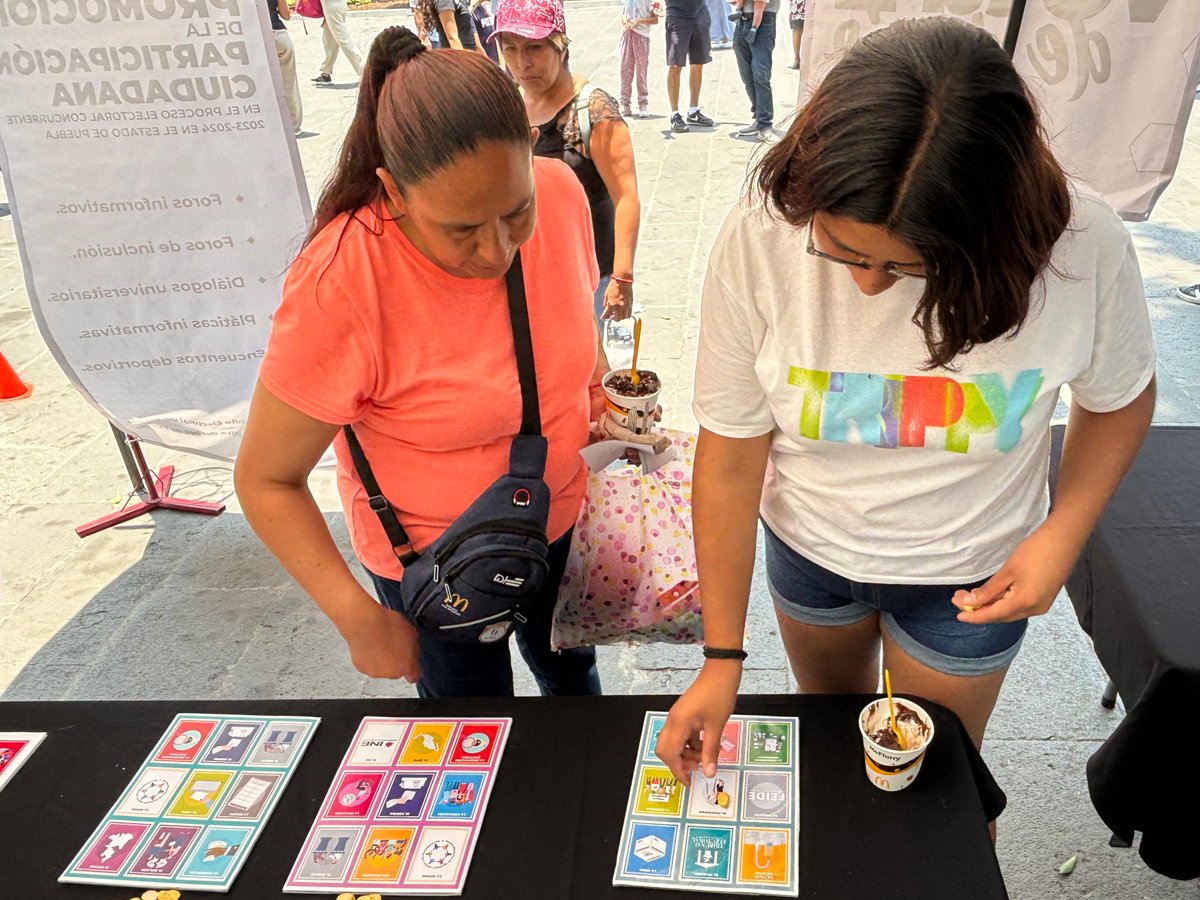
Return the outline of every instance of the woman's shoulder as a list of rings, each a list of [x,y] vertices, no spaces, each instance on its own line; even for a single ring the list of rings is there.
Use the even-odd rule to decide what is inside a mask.
[[[777,260],[776,245],[794,240],[796,228],[782,219],[780,215],[771,211],[765,200],[749,193],[744,193],[733,206],[727,214],[716,239],[713,250],[713,257],[735,255],[741,257],[760,256]]]
[[[288,279],[291,286],[307,281],[314,284],[332,282],[339,285],[345,282],[359,280],[376,268],[371,261],[379,256],[385,223],[374,207],[363,207],[354,211],[339,214],[328,223],[302,248],[289,269]]]
[[[1125,224],[1101,193],[1086,183],[1070,179],[1068,186],[1071,203],[1071,215],[1069,225],[1069,230],[1076,233],[1087,232],[1093,240],[1125,244],[1129,239],[1129,234]]]
[[[572,188],[576,189],[586,205],[586,198],[576,176],[570,167],[560,159],[553,157],[533,156],[534,179],[539,201],[548,196],[555,200],[565,192],[573,192]]]

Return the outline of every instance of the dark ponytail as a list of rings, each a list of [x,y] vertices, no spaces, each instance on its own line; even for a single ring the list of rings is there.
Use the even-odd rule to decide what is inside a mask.
[[[435,174],[461,154],[472,152],[485,142],[510,142],[530,147],[531,139],[527,115],[515,84],[481,53],[449,50],[428,51],[413,32],[399,25],[382,30],[371,45],[361,78],[356,112],[341,148],[335,168],[323,188],[305,244],[335,218],[376,201],[383,191],[375,170],[382,167],[389,172],[401,192]]]

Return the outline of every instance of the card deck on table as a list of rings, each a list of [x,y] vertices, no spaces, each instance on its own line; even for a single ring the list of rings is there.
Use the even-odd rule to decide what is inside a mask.
[[[685,787],[654,757],[654,746],[665,719],[665,713],[646,713],[618,854],[613,884],[685,890],[799,896],[796,856],[798,812],[798,757],[795,751],[799,724],[794,717],[732,717],[721,733],[717,772],[711,778],[698,771],[691,773],[691,787]]]
[[[511,719],[402,719],[369,717],[362,720],[283,889],[294,893],[377,893],[393,895],[461,894],[488,800],[511,726]]]
[[[202,891],[228,891],[314,734],[319,718],[205,715],[178,715],[109,812],[58,881]]]

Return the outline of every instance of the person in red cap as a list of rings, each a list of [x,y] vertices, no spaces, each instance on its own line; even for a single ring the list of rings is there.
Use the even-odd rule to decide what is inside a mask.
[[[561,0],[503,0],[496,13],[493,39],[499,43],[506,64],[520,87],[529,120],[536,130],[535,155],[561,159],[570,167],[585,190],[591,208],[596,254],[601,280],[593,301],[597,320],[613,322],[631,316],[633,303],[633,269],[641,218],[632,140],[613,96],[570,72],[565,17]],[[626,338],[629,330],[605,326],[605,336]]]

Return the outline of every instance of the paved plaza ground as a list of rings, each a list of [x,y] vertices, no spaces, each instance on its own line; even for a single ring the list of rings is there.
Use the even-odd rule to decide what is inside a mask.
[[[36,390],[32,398],[0,408],[0,688],[4,699],[412,697],[408,684],[367,680],[352,668],[339,635],[252,536],[232,492],[231,465],[148,447],[151,464],[174,463],[180,496],[227,502],[229,510],[215,519],[163,513],[80,541],[71,529],[120,505],[130,487],[107,424],[69,385],[37,332],[25,293],[10,211],[0,192],[0,349]],[[1087,796],[1084,764],[1124,714],[1097,705],[1105,679],[1064,595],[1048,615],[1034,622],[993,717],[984,754],[1010,801],[999,827],[998,854],[1013,898],[1200,898],[1200,883],[1174,883],[1147,870],[1133,851],[1112,849]],[[719,123],[715,130],[673,136],[668,129],[661,29],[654,36],[651,77],[653,119],[631,122],[644,210],[635,289],[645,312],[644,359],[668,384],[664,402],[668,424],[691,430],[690,387],[698,326],[699,287],[707,253],[759,146],[732,134],[747,121],[748,106],[731,51],[717,51],[704,79],[703,106]],[[1194,117],[1180,170],[1149,223],[1133,226],[1160,351],[1158,422],[1200,424],[1200,309],[1174,297],[1175,285],[1200,281],[1200,120]],[[331,87],[310,85],[321,57],[319,29],[292,19],[306,115],[300,153],[314,199],[352,114],[356,91],[348,64],[339,60]],[[605,690],[611,693],[676,693],[690,684],[700,656],[696,647],[602,647],[600,654]],[[618,83],[619,3],[574,0],[567,9],[573,69],[615,93]],[[794,689],[760,571],[751,604],[746,692],[775,693]],[[364,50],[379,28],[412,21],[406,11],[352,12],[349,26]],[[347,558],[352,557],[329,471],[314,475],[313,489]],[[788,67],[791,46],[778,46],[775,58],[776,107],[793,109],[799,79]],[[1074,854],[1080,858],[1074,875],[1058,876],[1057,865]],[[518,665],[518,691],[534,694],[532,678]]]

